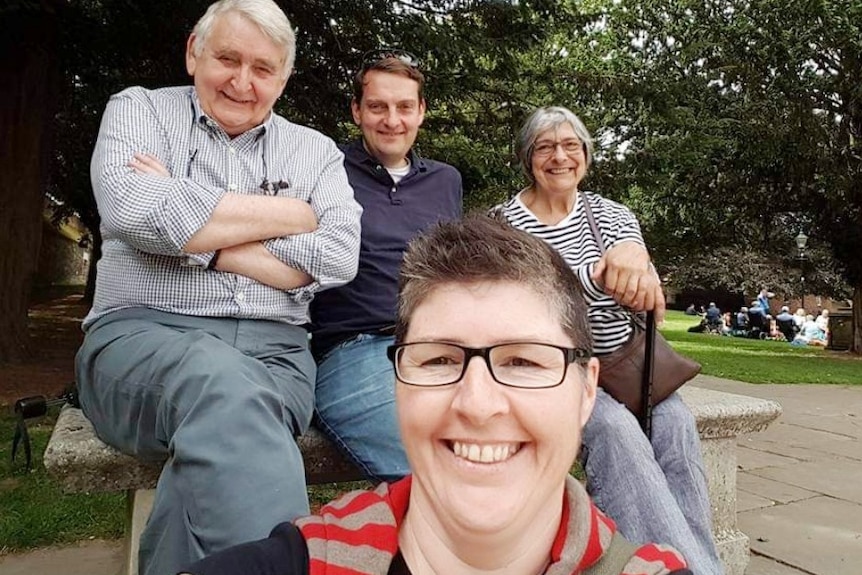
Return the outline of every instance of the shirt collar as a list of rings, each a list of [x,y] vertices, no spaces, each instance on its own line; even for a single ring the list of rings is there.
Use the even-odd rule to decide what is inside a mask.
[[[361,163],[365,163],[374,166],[380,166],[385,169],[381,162],[367,151],[361,137],[352,143],[348,149],[354,154]],[[411,169],[409,173],[416,171],[423,172],[427,171],[428,167],[424,159],[422,158],[411,148],[408,153],[408,157]]]

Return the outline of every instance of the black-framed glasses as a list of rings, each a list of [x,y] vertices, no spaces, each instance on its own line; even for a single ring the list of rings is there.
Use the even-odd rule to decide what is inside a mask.
[[[482,357],[492,377],[496,382],[506,386],[521,388],[538,389],[558,386],[565,380],[569,364],[575,363],[586,364],[592,355],[588,350],[580,348],[569,348],[551,344],[531,342],[516,342],[499,344],[481,348],[473,348],[451,343],[435,342],[413,342],[388,346],[387,355],[393,364],[398,380],[409,385],[432,387],[454,384],[463,378],[470,360],[474,357]]]
[[[367,51],[362,55],[362,68],[366,69],[378,62],[385,59],[392,58],[396,59],[413,68],[419,68],[420,62],[418,58],[412,54],[404,50],[393,48],[381,48]]]

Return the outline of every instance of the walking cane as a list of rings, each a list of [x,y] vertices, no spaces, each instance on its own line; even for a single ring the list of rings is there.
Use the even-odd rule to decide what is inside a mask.
[[[652,388],[654,373],[654,360],[655,332],[656,328],[655,323],[654,310],[649,310],[646,316],[644,363],[642,376],[641,401],[642,401],[639,420],[642,428],[648,439],[651,439],[652,423]]]

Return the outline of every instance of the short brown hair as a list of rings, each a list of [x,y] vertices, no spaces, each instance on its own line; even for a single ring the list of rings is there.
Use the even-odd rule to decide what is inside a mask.
[[[402,262],[395,339],[397,344],[403,342],[410,325],[410,319],[417,308],[435,288],[445,284],[458,283],[464,284],[508,281],[521,283],[549,302],[558,315],[561,326],[575,346],[592,351],[593,341],[588,322],[588,309],[579,280],[558,252],[539,239],[496,218],[483,214],[472,214],[459,221],[438,224],[409,243]]]
[[[424,87],[425,79],[423,74],[418,68],[407,63],[398,58],[394,57],[386,57],[365,65],[358,71],[354,77],[353,86],[353,99],[357,105],[361,103],[363,95],[366,75],[369,71],[377,71],[399,75],[418,82],[418,97],[420,102],[424,100]]]

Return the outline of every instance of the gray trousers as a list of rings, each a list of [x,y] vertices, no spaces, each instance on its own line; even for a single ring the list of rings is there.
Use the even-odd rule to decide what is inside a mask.
[[[596,505],[616,522],[621,533],[633,543],[655,542],[673,545],[682,553],[693,573],[700,575],[723,575],[724,571],[712,537],[712,522],[707,483],[695,419],[679,395],[675,393],[654,407],[651,441],[646,438],[636,419],[626,407],[599,388],[594,409],[584,429],[581,459],[586,472],[588,489]]]
[[[267,536],[276,524],[309,513],[303,463],[294,437],[306,431],[312,415],[316,369],[308,348],[307,332],[299,327],[270,321],[193,317],[136,308],[113,312],[91,324],[76,358],[76,371],[82,408],[102,440],[141,459],[167,459],[158,483],[154,507],[141,540],[139,561],[141,575],[173,575],[187,564],[229,546]]]

